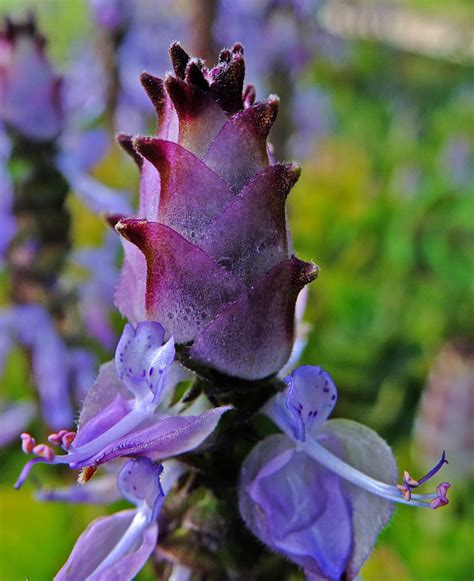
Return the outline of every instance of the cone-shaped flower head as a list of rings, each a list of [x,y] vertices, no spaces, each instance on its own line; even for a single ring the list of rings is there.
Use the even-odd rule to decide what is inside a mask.
[[[55,74],[45,54],[45,40],[37,31],[35,21],[30,18],[23,23],[15,23],[6,18],[0,29],[0,120],[20,134],[38,140],[48,140],[57,136],[61,130],[63,122],[63,116],[60,92],[60,80]]]
[[[201,60],[189,57],[178,43],[169,49],[175,74],[162,80],[143,73],[142,82],[158,113],[157,137],[120,137],[121,145],[133,155],[141,170],[141,198],[138,218],[120,220],[115,228],[125,239],[126,259],[115,301],[123,313],[134,322],[145,319],[159,321],[178,344],[186,344],[191,362],[236,377],[252,380],[260,379],[276,373],[289,358],[294,340],[295,303],[300,290],[316,277],[318,268],[313,264],[303,262],[291,254],[285,209],[286,197],[299,176],[300,169],[293,163],[277,163],[273,160],[267,138],[278,111],[278,99],[274,96],[256,103],[253,87],[244,87],[244,68],[243,48],[239,45],[221,52],[217,67],[206,69]]]

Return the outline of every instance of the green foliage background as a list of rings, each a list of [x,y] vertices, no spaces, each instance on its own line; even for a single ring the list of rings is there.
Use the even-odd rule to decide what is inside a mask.
[[[319,85],[330,95],[334,109],[334,129],[303,163],[303,175],[289,199],[294,248],[302,258],[314,260],[322,267],[320,278],[311,288],[307,319],[313,325],[303,362],[321,365],[332,373],[341,394],[336,414],[363,422],[380,432],[395,448],[401,469],[410,466],[415,474],[423,470],[410,443],[417,406],[430,366],[442,345],[455,337],[473,337],[472,251],[473,219],[473,180],[459,183],[443,162],[443,152],[449,140],[459,138],[471,140],[474,123],[472,100],[472,69],[395,51],[380,44],[353,42],[349,61],[336,67],[317,58],[306,82]],[[375,552],[361,573],[364,580],[468,581],[474,577],[472,511],[467,500],[472,483],[455,481],[450,508],[434,512],[399,508],[389,527],[382,533]],[[24,460],[15,446],[0,452],[0,579],[7,581],[29,577],[32,581],[51,579],[81,532],[95,516],[115,509],[36,503],[30,486],[17,493],[10,488]],[[64,66],[71,42],[90,33],[91,26],[83,0],[45,0],[34,3],[43,30],[50,39],[50,54],[59,66]],[[473,8],[468,1],[415,0],[406,4],[448,18],[467,18]],[[104,227],[77,202],[73,203],[76,245],[102,238]],[[29,384],[26,362],[19,351],[10,358],[2,383],[9,395],[18,397]],[[132,188],[137,184],[133,169],[127,167],[117,175],[116,150],[96,172],[105,182]],[[29,5],[21,0],[0,0],[0,12]],[[59,476],[40,466],[37,478],[59,482]],[[151,578],[151,572],[144,570],[139,579]]]

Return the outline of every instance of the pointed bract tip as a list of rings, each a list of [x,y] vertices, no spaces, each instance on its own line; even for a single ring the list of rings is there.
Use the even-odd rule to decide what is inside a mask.
[[[288,174],[289,178],[293,185],[297,182],[301,175],[301,173],[302,169],[300,165],[294,162],[289,162],[285,164]]]
[[[144,242],[145,232],[148,224],[147,220],[141,219],[126,218],[120,221],[115,225],[115,229],[122,237],[136,245],[140,248],[140,244]]]
[[[111,227],[114,229],[118,222],[124,219],[125,217],[124,215],[120,214],[107,214],[107,213],[103,215],[105,219],[109,225]]]
[[[176,75],[180,78],[184,80],[186,69],[187,64],[190,59],[190,57],[182,47],[179,42],[175,41],[171,45],[169,49],[169,53],[174,71]]]
[[[201,90],[205,92],[209,89],[209,85],[203,74],[203,65],[202,60],[194,57],[189,60],[186,66],[185,73],[185,79],[188,83]]]
[[[242,44],[238,42],[237,42],[232,46],[231,51],[235,56],[236,54],[243,55],[244,53],[244,48]]]
[[[137,165],[140,170],[143,163],[143,159],[137,152],[134,146],[134,137],[130,135],[120,133],[116,135],[116,139],[119,144],[126,153],[131,156],[134,161]]]
[[[161,110],[166,97],[163,80],[148,73],[144,71],[140,76],[140,81],[148,96],[157,110]]]

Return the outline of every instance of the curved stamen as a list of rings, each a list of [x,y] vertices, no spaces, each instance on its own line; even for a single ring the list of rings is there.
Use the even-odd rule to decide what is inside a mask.
[[[339,476],[361,488],[373,494],[393,502],[426,508],[436,508],[443,505],[435,501],[440,498],[439,494],[433,495],[420,495],[410,494],[408,498],[395,486],[382,482],[371,477],[351,466],[330,452],[315,440],[311,438],[304,447],[305,452],[318,462]],[[427,502],[430,498],[432,502]]]
[[[21,472],[14,486],[14,488],[18,490],[21,487],[28,476],[31,469],[36,463],[51,463],[43,457],[38,456],[32,459],[26,463]]]

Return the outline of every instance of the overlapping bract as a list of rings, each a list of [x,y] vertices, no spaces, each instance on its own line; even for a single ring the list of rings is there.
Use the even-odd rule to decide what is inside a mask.
[[[292,256],[286,226],[285,199],[300,174],[295,164],[274,162],[266,140],[279,108],[276,96],[257,103],[252,87],[243,88],[245,67],[241,45],[222,51],[218,65],[208,70],[199,59],[189,57],[178,43],[169,49],[175,76],[169,75],[163,80],[144,73],[141,80],[158,113],[157,137],[120,137],[120,143],[136,159],[141,171],[141,193],[138,217],[121,219],[115,227],[125,240],[126,258],[116,298],[117,306],[133,323],[144,319],[160,321],[178,344],[187,344],[191,361],[232,376],[252,380],[264,378],[277,372],[289,358],[294,340],[294,313],[296,299],[302,288],[316,277],[317,267]]]

